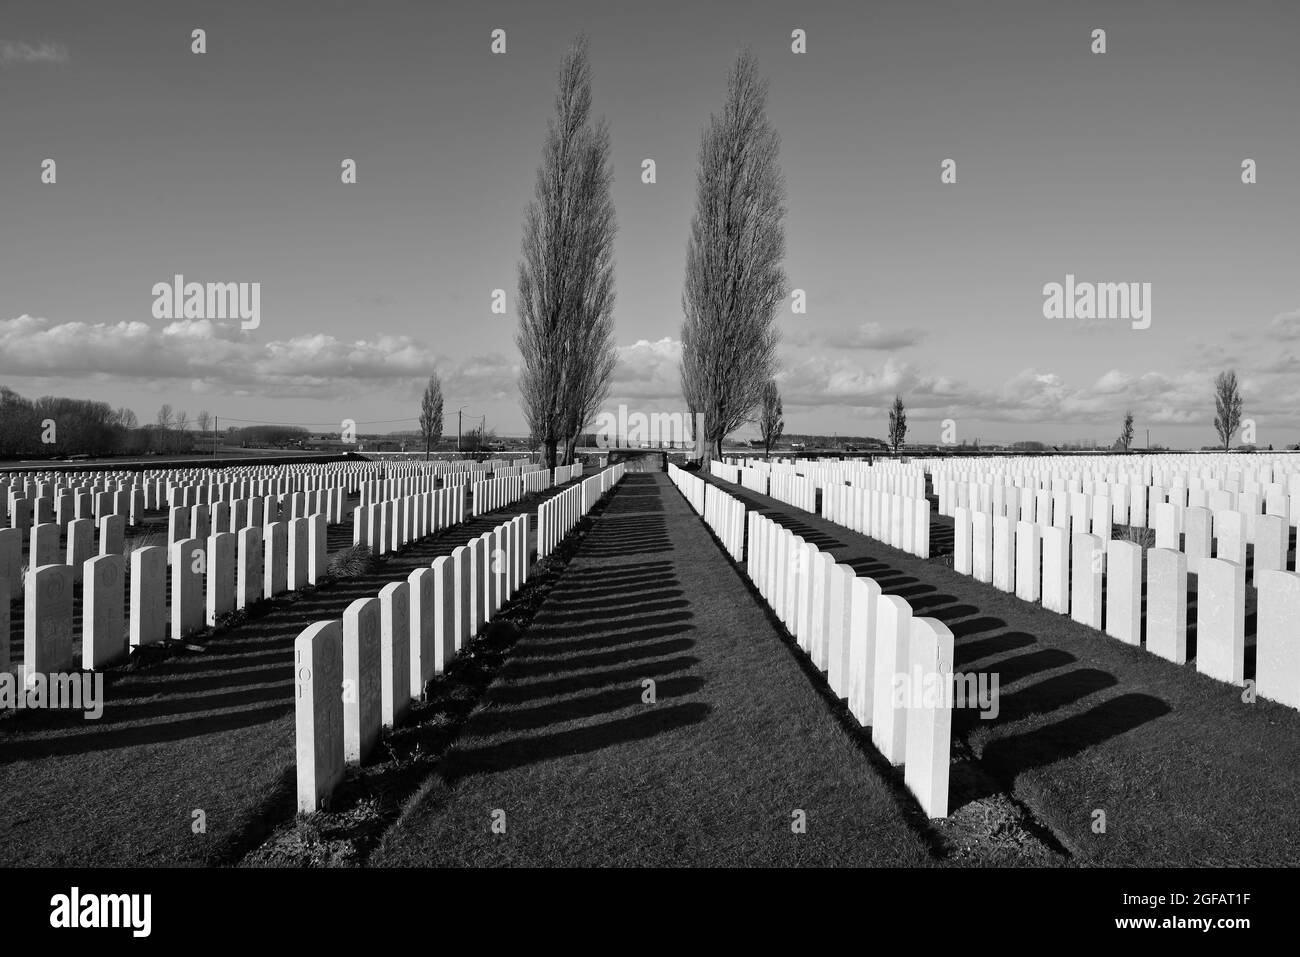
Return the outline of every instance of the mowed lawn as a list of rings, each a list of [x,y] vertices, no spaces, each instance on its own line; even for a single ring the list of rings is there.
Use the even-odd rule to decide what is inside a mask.
[[[293,642],[312,621],[339,618],[352,600],[377,596],[380,588],[518,513],[532,511],[556,489],[453,528],[381,559],[371,572],[259,604],[246,619],[199,641],[205,652],[182,652],[106,670],[106,705],[100,720],[85,720],[80,712],[13,712],[0,719],[0,865],[89,866],[207,865],[234,862],[272,826],[292,818],[295,794]],[[351,526],[331,527],[330,550],[351,544]],[[21,659],[21,615],[15,604],[14,659]]]
[[[932,515],[932,559],[923,561],[789,505],[725,482],[714,482],[880,584],[885,593],[905,597],[917,615],[943,620],[955,635],[955,670],[999,676],[1000,714],[990,721],[967,709],[954,713],[954,735],[969,747],[982,774],[972,774],[958,762],[952,768],[952,810],[984,797],[991,777],[1054,834],[1079,865],[1300,865],[1300,821],[1293,812],[1300,789],[1300,712],[1269,702],[1244,703],[1242,690],[1199,675],[1193,663],[1181,667],[951,570],[952,522]]]
[[[926,823],[893,774],[882,771],[833,715],[799,663],[702,523],[663,473],[627,475],[442,761],[439,772],[415,795],[370,862],[379,865],[443,866],[830,865],[914,866],[932,863]],[[654,703],[645,699],[653,681]]]

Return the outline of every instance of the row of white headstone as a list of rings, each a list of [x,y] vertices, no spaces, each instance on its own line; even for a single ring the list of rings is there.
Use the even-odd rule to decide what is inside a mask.
[[[605,492],[613,488],[624,476],[624,466],[620,463],[607,469],[577,485],[568,488],[539,505],[537,523],[537,555],[539,559],[548,556],[591,509]],[[564,467],[556,467],[555,473],[558,477]]]
[[[123,554],[125,546],[125,517],[118,515],[106,515],[97,523],[91,519],[75,519],[64,528],[53,522],[34,526],[28,535],[26,558],[24,562],[23,528],[0,528],[0,577],[15,582],[20,579],[22,568],[51,564],[67,564],[74,568],[74,577],[80,581],[82,564],[97,555]]]
[[[848,459],[835,458],[780,460],[769,462],[762,459],[746,457],[727,459],[729,464],[742,467],[741,485],[747,481],[744,473],[753,472],[764,478],[779,475],[798,475],[811,480],[817,488],[845,484],[919,498],[924,495],[925,472],[919,465],[891,460],[870,461],[858,458]],[[751,479],[755,490],[762,491],[757,482]]]
[[[473,515],[479,516],[519,501],[524,496],[524,487],[522,479],[516,476],[507,476],[477,481],[472,485],[473,505]]]
[[[387,584],[376,598],[355,600],[340,620],[319,622],[307,627],[295,642],[298,810],[309,812],[322,809],[343,777],[345,764],[364,761],[378,740],[381,728],[398,724],[428,683],[525,583],[530,561],[527,513],[432,561],[430,568],[413,571],[407,581]],[[609,491],[624,475],[619,464],[541,504],[537,521],[537,558],[544,557],[598,500],[598,492]]]
[[[312,812],[325,806],[344,773],[345,764],[365,761],[378,741],[382,727],[394,727],[408,715],[412,701],[422,698],[428,681],[443,672],[456,655],[527,581],[529,516],[525,513],[499,525],[399,581],[384,585],[377,597],[357,599],[346,608],[341,618],[309,624],[295,641],[295,697],[298,810]]]
[[[541,471],[541,467],[536,465],[509,467],[502,466],[492,469],[491,463],[461,462],[457,463],[416,463],[408,465],[389,465],[382,467],[382,471],[360,483],[361,505],[369,505],[387,500],[461,485],[470,486],[490,479],[517,478]]]
[[[769,477],[767,494],[785,503],[810,512],[816,512],[817,484],[813,478],[799,475],[793,472],[774,473]]]
[[[91,494],[97,502],[106,501],[101,496],[111,496],[113,513],[134,515],[134,522],[141,511],[273,495],[282,495],[339,488],[349,493],[366,477],[382,474],[382,467],[371,463],[328,463],[309,466],[232,466],[141,471],[51,472],[0,473],[0,507],[7,507],[14,498],[25,498],[31,504],[43,499],[56,510],[60,496]],[[129,509],[118,496],[124,494],[132,497]],[[104,511],[97,504],[95,518]],[[143,505],[138,504],[137,496],[143,496]]]
[[[328,524],[340,524],[343,520],[346,493],[341,489],[333,489],[263,496],[187,506],[172,506],[168,512],[168,546],[186,538],[206,539],[214,532],[228,531],[237,533],[244,528],[255,528],[323,513]]]
[[[928,559],[930,552],[930,507],[928,499],[863,487],[832,484],[823,488],[821,517],[851,530],[923,559]]]
[[[1169,504],[1156,505],[1155,526],[1155,546],[1181,550],[1187,556],[1188,572],[1200,574],[1204,560],[1213,556],[1246,565],[1249,552],[1253,559],[1253,575],[1257,580],[1260,572],[1274,570],[1287,571],[1291,532],[1286,517],[1279,515],[1248,516],[1238,511],[1230,509],[1213,512],[1209,509],[1197,506],[1186,507],[1182,514],[1182,535],[1178,530],[1173,506]],[[1297,570],[1293,561],[1291,570]]]
[[[573,479],[581,477],[583,473],[583,465],[580,461],[567,466],[556,466],[554,469],[554,485],[560,485],[565,484]]]
[[[1053,457],[1014,460],[991,458],[958,461],[924,460],[921,464],[932,474],[941,514],[952,515],[957,506],[988,510],[988,495],[1000,496],[1007,487],[1020,490],[1022,507],[1025,494],[1039,502],[1038,492],[1104,495],[1111,501],[1116,523],[1144,526],[1160,501],[1174,503],[1181,524],[1181,510],[1189,506],[1207,507],[1214,511],[1235,509],[1247,515],[1248,535],[1253,542],[1254,515],[1269,514],[1284,516],[1292,528],[1300,521],[1300,455],[1287,453],[1249,455],[1173,455],[1091,457],[1084,459]],[[1023,514],[1018,518],[1046,524],[1060,524],[1059,520]]]
[[[204,539],[191,538],[174,543],[169,550],[159,546],[141,547],[128,557],[114,554],[90,558],[77,569],[67,564],[46,564],[27,569],[24,585],[24,682],[30,682],[35,675],[65,672],[73,663],[73,597],[78,579],[82,588],[82,669],[96,670],[118,661],[132,648],[153,644],[169,636],[178,640],[215,623],[224,615],[262,599],[320,582],[326,571],[326,522],[323,513],[233,533],[221,532]],[[0,577],[0,636],[0,671],[10,668],[8,630],[13,580]]]
[[[669,463],[667,469],[669,478],[683,495],[696,513],[703,515],[706,505],[706,490],[710,484],[697,476],[680,468],[673,463]]]
[[[847,485],[842,482],[829,482],[821,488],[821,517],[920,558],[928,558],[930,550],[930,505],[924,494],[917,497],[883,490],[887,487],[915,489],[915,476],[895,471],[896,482],[863,478],[854,479],[863,484]],[[816,512],[816,488],[811,478],[773,474],[770,478],[773,497],[807,511]],[[749,476],[756,470],[738,469],[741,485],[761,491]],[[715,476],[723,477],[722,473],[714,471]],[[785,495],[777,494],[778,486]]]
[[[705,503],[702,515],[705,521],[713,530],[730,556],[738,562],[744,561],[746,510],[742,502],[715,485],[706,483],[705,492]]]
[[[407,495],[356,507],[353,511],[353,545],[365,545],[374,555],[383,555],[395,551],[411,541],[417,540],[464,521],[466,516],[465,497],[465,486],[456,486],[449,488]]]
[[[1014,486],[946,483],[939,488],[940,514],[953,515],[958,507],[995,514],[1007,514],[1015,519],[1087,532],[1090,523],[1095,533],[1112,524],[1155,529],[1181,535],[1185,530],[1186,512],[1191,508],[1203,508],[1213,512],[1240,512],[1245,541],[1253,545],[1257,540],[1259,522],[1266,516],[1275,516],[1291,527],[1289,500],[1277,485],[1264,497],[1252,493],[1156,486],[1098,485],[1091,490],[1018,488]]]
[[[1176,548],[1156,547],[1145,550],[1139,544],[1055,526],[1045,526],[958,508],[954,523],[954,570],[1055,612],[1131,645],[1144,645],[1149,652],[1181,665],[1187,662],[1188,556]],[[1213,678],[1238,685],[1245,683],[1246,562],[1207,555],[1200,557],[1196,601],[1197,670]],[[1263,569],[1255,575],[1259,606],[1256,621],[1256,690],[1263,697],[1300,709],[1300,575],[1277,569]],[[1147,605],[1143,614],[1144,584]]]
[[[582,508],[583,514],[590,512],[597,502],[625,476],[625,465],[621,463],[604,469],[597,474],[583,480],[581,484]]]
[[[729,532],[736,513],[725,504],[728,498],[739,507],[739,544],[732,556],[744,564],[746,574],[830,686],[864,728],[870,725],[873,744],[893,765],[904,765],[904,780],[929,818],[947,817],[951,732],[953,637],[949,629],[936,619],[915,617],[904,598],[883,595],[877,581],[863,577],[769,517],[745,509],[734,497],[670,465],[669,476],[690,501],[688,491],[697,481],[705,485],[705,513],[712,512]],[[931,694],[904,694],[899,689],[930,688]]]
[[[522,475],[524,494],[540,493],[552,487],[552,471],[536,466],[523,470]]]

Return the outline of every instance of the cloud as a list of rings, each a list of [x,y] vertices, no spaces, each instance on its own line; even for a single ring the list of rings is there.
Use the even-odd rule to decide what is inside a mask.
[[[25,42],[0,40],[0,66],[7,66],[13,64],[42,63],[65,63],[69,58],[67,48],[58,43],[44,43],[33,45]]]
[[[799,346],[823,346],[839,349],[855,349],[885,351],[894,351],[917,345],[925,339],[926,332],[919,329],[888,327],[876,321],[865,321],[855,327],[846,329],[837,328],[827,332],[802,329],[796,331],[790,337],[791,344]]]
[[[1285,340],[1300,339],[1300,308],[1276,315],[1269,324],[1268,328],[1270,336]]]
[[[370,339],[346,340],[322,333],[264,342],[253,339],[235,324],[203,320],[179,320],[160,325],[136,321],[112,323],[61,322],[25,315],[0,322],[0,374],[29,377],[93,378],[104,380],[166,382],[187,381],[192,392],[210,392],[220,389],[240,396],[333,398],[358,392],[417,391],[435,370],[443,377],[445,389],[476,399],[500,398],[514,389],[518,364],[508,357],[493,354],[456,358],[438,354],[426,344],[406,336],[380,335]]]
[[[681,342],[669,336],[655,341],[641,340],[617,348],[617,362],[611,386],[610,401],[643,399],[681,401],[680,368]]]
[[[1072,382],[1053,370],[1025,368],[997,386],[985,387],[933,373],[929,368],[891,356],[874,368],[848,358],[816,356],[791,365],[778,379],[787,411],[813,415],[832,410],[848,410],[872,421],[883,418],[895,394],[900,394],[916,419],[950,418],[1031,426],[1088,425],[1103,430],[1117,428],[1125,410],[1133,408],[1141,424],[1207,425],[1214,409],[1210,387],[1213,375],[1203,369],[1188,369],[1173,375],[1156,372],[1134,374],[1112,369],[1091,381]],[[1278,394],[1262,379],[1242,382],[1248,401]]]

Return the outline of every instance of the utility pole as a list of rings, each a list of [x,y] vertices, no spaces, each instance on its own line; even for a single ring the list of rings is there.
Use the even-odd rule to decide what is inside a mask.
[[[214,463],[217,458],[217,443],[216,439],[218,428],[218,417],[214,415],[213,420],[213,447]]]
[[[463,409],[458,411],[458,420],[457,443],[457,451],[461,452],[461,429]]]

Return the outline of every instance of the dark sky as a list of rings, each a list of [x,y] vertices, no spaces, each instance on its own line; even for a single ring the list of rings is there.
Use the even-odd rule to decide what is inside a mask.
[[[677,370],[681,287],[700,133],[722,100],[727,70],[741,46],[751,46],[766,77],[788,190],[787,276],[809,298],[807,315],[782,312],[781,382],[789,431],[884,434],[887,404],[901,391],[916,441],[937,441],[941,419],[954,418],[959,439],[1113,439],[1126,406],[1157,443],[1213,443],[1211,378],[1221,367],[1237,367],[1261,444],[1300,442],[1295,354],[1300,337],[1300,56],[1300,4],[1248,2],[555,3],[81,2],[6,0],[0,16],[0,382],[26,395],[80,395],[131,407],[147,422],[162,403],[224,417],[337,426],[345,418],[413,429],[422,381],[434,368],[443,376],[449,412],[464,405],[504,433],[519,433],[514,298],[523,209],[530,200],[561,54],[580,29],[590,34],[595,107],[611,124],[618,219],[616,319],[622,360],[610,405],[646,411],[681,407]],[[194,281],[261,282],[261,327],[154,319],[151,286],[179,272]],[[1082,281],[1152,283],[1152,327],[1043,318],[1043,286],[1070,273]],[[492,289],[508,291],[509,316],[489,312]],[[340,184],[342,159],[358,161],[358,184]],[[507,54],[488,52],[492,29],[507,30]],[[1106,28],[1108,53],[1090,53],[1091,30]],[[207,30],[208,53],[189,52],[193,28]],[[943,159],[957,161],[957,184],[939,183]],[[792,29],[807,30],[807,54],[790,52]],[[1259,183],[1242,185],[1240,163],[1256,160]],[[658,183],[640,183],[642,159],[656,160]],[[58,183],[41,183],[41,161],[56,159]]]

